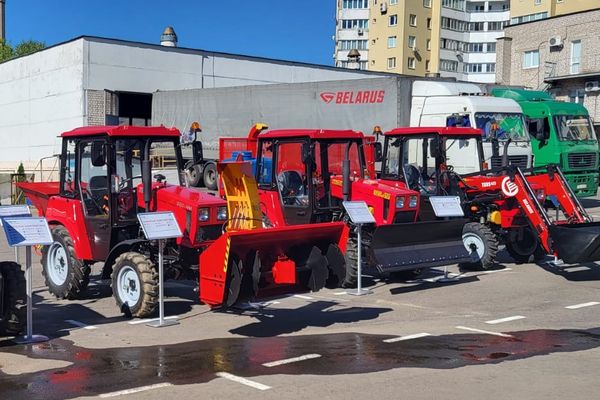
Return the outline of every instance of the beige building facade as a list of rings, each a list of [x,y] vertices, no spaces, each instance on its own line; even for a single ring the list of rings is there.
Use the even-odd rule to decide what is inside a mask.
[[[496,78],[497,84],[521,86],[537,90],[547,90],[560,100],[582,103],[589,111],[595,125],[600,124],[600,35],[600,8],[592,10],[551,17],[545,19],[517,24],[506,27],[504,37],[498,40]]]
[[[511,20],[511,24],[534,21],[551,17],[563,15],[594,9],[600,6],[600,1],[596,0],[510,0]]]

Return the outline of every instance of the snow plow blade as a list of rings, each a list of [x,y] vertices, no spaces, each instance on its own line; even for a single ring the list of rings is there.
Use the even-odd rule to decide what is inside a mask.
[[[382,273],[433,267],[443,266],[472,261],[471,255],[464,246],[462,238],[463,228],[468,221],[464,219],[449,220],[378,226],[374,232],[372,240],[372,248],[378,271]]]
[[[339,267],[336,257],[331,255],[331,245],[339,247],[338,255],[344,252],[348,229],[344,223],[340,222],[260,229],[230,232],[226,232],[200,254],[200,300],[213,307],[230,306],[243,297],[252,297],[256,295],[259,286],[271,283],[300,284],[315,292],[325,286],[326,281]]]
[[[570,224],[558,225],[550,225],[549,230],[550,236],[552,240],[553,248],[560,259],[569,264],[575,264],[596,261],[600,260],[600,222],[595,222],[591,223]]]

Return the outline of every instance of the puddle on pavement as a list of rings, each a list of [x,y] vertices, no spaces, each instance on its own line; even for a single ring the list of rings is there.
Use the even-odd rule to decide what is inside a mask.
[[[586,330],[536,330],[511,332],[511,338],[480,334],[457,334],[427,337],[391,343],[382,342],[392,336],[350,333],[261,338],[232,338],[203,340],[178,344],[143,347],[88,349],[73,345],[70,341],[59,339],[37,345],[5,347],[1,351],[37,358],[63,360],[74,363],[68,367],[14,376],[0,373],[0,399],[62,399],[94,395],[164,382],[175,384],[203,383],[216,378],[215,372],[223,371],[246,377],[273,374],[303,374],[326,375],[367,373],[400,368],[420,368],[445,369],[504,362],[559,352],[571,352],[595,348],[600,345],[600,327]],[[270,368],[264,367],[263,363],[309,354],[316,353],[323,357]]]

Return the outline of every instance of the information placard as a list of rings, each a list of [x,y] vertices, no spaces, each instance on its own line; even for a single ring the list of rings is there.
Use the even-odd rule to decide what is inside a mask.
[[[461,206],[460,198],[457,196],[430,196],[429,199],[433,208],[434,213],[438,217],[464,217],[464,212]]]
[[[148,240],[153,240],[173,238],[177,238],[183,236],[183,235],[173,213],[174,212],[162,212],[138,213],[138,219],[145,235]]]
[[[367,204],[363,201],[343,201],[343,206],[347,212],[352,222],[357,224],[372,223],[376,222],[374,217],[369,210]]]
[[[53,243],[52,236],[49,227],[45,218],[41,217],[5,217],[3,226],[9,246],[14,247],[41,245],[48,245]]]
[[[2,224],[2,219],[5,217],[27,216],[31,216],[30,208],[26,205],[7,205],[3,206],[0,206],[0,227]]]

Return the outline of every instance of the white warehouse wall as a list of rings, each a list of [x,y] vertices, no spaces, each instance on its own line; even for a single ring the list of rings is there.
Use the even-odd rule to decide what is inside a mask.
[[[61,132],[83,124],[83,50],[81,40],[46,49],[46,50],[0,64],[0,144],[0,169],[16,170],[15,163],[22,162],[30,169],[42,158],[60,152],[60,141],[57,137]]]

